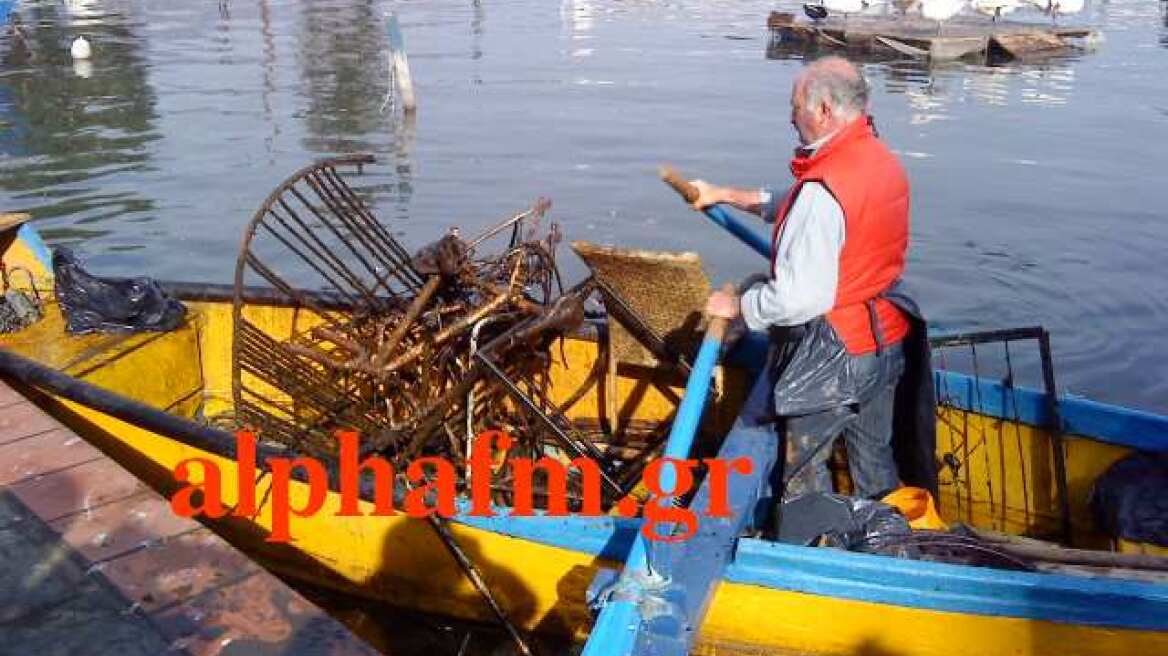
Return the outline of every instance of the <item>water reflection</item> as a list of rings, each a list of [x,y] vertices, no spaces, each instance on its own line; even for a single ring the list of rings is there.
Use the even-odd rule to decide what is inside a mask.
[[[594,29],[595,15],[595,9],[593,5],[593,0],[564,0],[561,6],[561,13],[564,26],[573,39],[584,40],[589,38],[588,33]]]
[[[298,39],[301,72],[309,105],[306,114],[307,137],[304,145],[312,151],[342,153],[375,151],[377,142],[368,136],[383,127],[383,116],[379,110],[386,88],[388,73],[385,58],[369,55],[384,52],[386,37],[383,17],[372,0],[359,0],[345,5],[305,3],[301,14],[302,28]]]
[[[595,27],[596,10],[593,4],[594,0],[564,0],[561,6],[561,19],[566,33],[571,41],[569,48],[569,55],[574,60],[590,57],[594,52],[589,42],[593,37],[591,33]]]
[[[265,149],[269,157],[269,164],[275,164],[274,149],[275,143],[280,133],[280,123],[273,111],[273,96],[276,91],[276,65],[277,57],[270,4],[270,0],[259,0],[259,8],[260,28],[262,44],[262,73],[261,96],[264,120],[269,124],[270,130],[269,136],[264,141]],[[222,2],[220,6],[226,12],[227,2]]]
[[[394,91],[390,89],[389,55],[386,32],[386,15],[375,0],[357,0],[343,4],[304,2],[300,8],[299,65],[308,106],[304,114],[305,136],[302,144],[310,151],[328,154],[368,152],[384,156],[388,136],[392,138],[388,146],[393,172],[389,179],[356,178],[352,187],[372,205],[376,205],[378,196],[386,193],[393,204],[393,214],[399,218],[408,217],[412,191],[412,158],[416,129],[416,117],[403,115],[395,102],[385,102]]]
[[[1168,49],[1168,1],[1164,0],[1160,0],[1159,4],[1162,17],[1162,24],[1165,29],[1162,31],[1159,39],[1161,46]]]
[[[100,25],[106,13],[102,3],[98,0],[64,0],[63,5],[65,12],[72,26],[79,29],[92,25]]]
[[[483,39],[485,20],[485,11],[483,7],[482,0],[473,0],[472,5],[471,34],[472,38],[471,59],[476,60],[480,59],[483,55],[482,43]],[[481,83],[481,79],[476,72],[476,83]]]
[[[148,80],[135,18],[124,6],[113,9],[93,1],[71,0],[61,4],[50,2],[21,5],[19,24],[24,37],[15,58],[11,49],[0,84],[0,106],[7,134],[1,143],[6,156],[0,168],[0,187],[10,195],[9,210],[31,211],[36,219],[60,216],[73,216],[72,224],[44,230],[48,239],[73,240],[106,233],[98,225],[117,216],[133,221],[149,220],[156,201],[143,188],[126,180],[150,166],[150,143],[155,140],[156,98]],[[67,46],[82,32],[94,43],[94,61],[71,62]]]

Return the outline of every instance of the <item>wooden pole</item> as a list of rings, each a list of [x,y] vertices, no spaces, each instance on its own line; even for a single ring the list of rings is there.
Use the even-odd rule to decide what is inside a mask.
[[[417,103],[403,38],[396,13],[390,12],[387,18],[387,32],[390,48],[390,57],[391,75],[395,83],[402,103],[403,111],[407,114],[415,113]]]
[[[703,212],[707,218],[728,231],[753,250],[764,257],[769,259],[771,255],[771,249],[770,240],[765,236],[760,234],[731,215],[718,205],[714,205],[706,208]],[[659,173],[663,181],[671,187],[689,203],[694,202],[698,197],[698,190],[670,166],[666,165],[659,168]]]

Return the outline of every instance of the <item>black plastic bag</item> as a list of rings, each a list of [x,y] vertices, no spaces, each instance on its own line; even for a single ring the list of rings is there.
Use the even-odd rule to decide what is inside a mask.
[[[913,534],[908,522],[893,506],[877,501],[826,493],[807,493],[783,503],[778,538],[781,542],[804,545],[818,544],[856,551],[874,551],[884,541]]]
[[[774,413],[779,416],[803,415],[863,402],[878,390],[883,377],[879,369],[861,365],[861,358],[849,355],[842,341],[825,317],[821,317],[772,337],[779,343],[777,361],[780,373],[774,389]],[[881,296],[902,310],[912,323],[913,329],[903,342],[904,372],[899,379],[894,402],[893,425],[893,446],[900,479],[907,484],[924,488],[937,497],[935,393],[926,322],[917,306],[899,281]]]
[[[1168,453],[1135,452],[1119,460],[1097,479],[1089,501],[1098,525],[1109,536],[1168,547]]]
[[[84,271],[70,248],[56,248],[52,257],[55,280],[55,294],[65,320],[68,333],[170,331],[182,325],[187,309],[182,303],[168,295],[157,282],[149,278],[98,278]]]

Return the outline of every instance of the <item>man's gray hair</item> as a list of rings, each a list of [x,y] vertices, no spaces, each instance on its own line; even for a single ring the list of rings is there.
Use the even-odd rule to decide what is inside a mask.
[[[867,111],[869,99],[869,87],[864,77],[855,66],[844,58],[832,56],[816,60],[809,64],[801,74],[805,107],[811,108],[825,102],[838,112],[847,115],[857,115]]]

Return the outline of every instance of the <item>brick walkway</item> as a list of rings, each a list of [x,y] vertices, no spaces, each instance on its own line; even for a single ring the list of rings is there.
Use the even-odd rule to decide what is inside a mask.
[[[92,446],[0,381],[0,654],[44,656],[102,654],[125,656],[168,654],[215,655],[363,655],[376,653],[332,618],[199,523],[173,515],[166,501]]]

